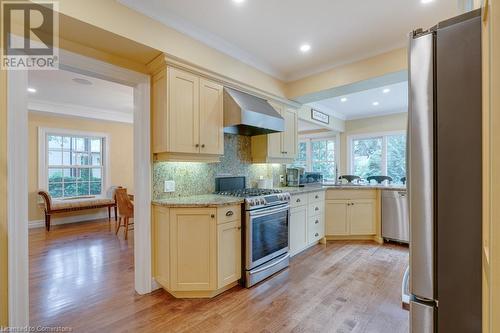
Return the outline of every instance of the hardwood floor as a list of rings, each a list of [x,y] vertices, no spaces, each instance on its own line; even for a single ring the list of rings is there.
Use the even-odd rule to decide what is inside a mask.
[[[73,327],[73,332],[375,332],[408,332],[408,312],[401,309],[401,280],[408,261],[408,248],[391,245],[382,246],[369,242],[355,242],[339,241],[317,246],[293,258],[290,268],[250,289],[237,287],[211,300],[177,300],[161,289],[143,297],[135,294],[133,284],[133,236],[127,241],[109,231],[107,221],[102,221],[56,226],[47,234],[43,228],[30,230],[30,325]]]

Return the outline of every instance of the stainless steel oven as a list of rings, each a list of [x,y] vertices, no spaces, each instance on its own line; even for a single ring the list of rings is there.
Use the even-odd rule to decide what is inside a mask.
[[[245,241],[245,257],[246,285],[248,287],[281,270],[289,265],[289,230],[290,208],[288,203],[284,204],[252,210],[246,212]]]
[[[289,244],[290,194],[277,189],[250,189],[245,187],[245,177],[220,177],[216,179],[216,194],[234,196],[244,198],[244,207],[243,220],[244,225],[243,240],[243,255],[242,266],[245,286],[250,287],[279,271],[289,266],[289,256],[288,252]]]
[[[247,212],[246,239],[246,266],[247,270],[254,268],[268,261],[288,252],[289,210],[289,204],[270,208],[264,208],[259,210]]]

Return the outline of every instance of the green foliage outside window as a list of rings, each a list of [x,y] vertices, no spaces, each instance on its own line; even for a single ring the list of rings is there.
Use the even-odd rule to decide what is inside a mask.
[[[103,170],[102,157],[102,138],[82,137],[75,137],[56,135],[48,135],[47,139],[48,153],[48,190],[53,198],[69,197],[87,195],[100,195],[102,192],[102,174]]]

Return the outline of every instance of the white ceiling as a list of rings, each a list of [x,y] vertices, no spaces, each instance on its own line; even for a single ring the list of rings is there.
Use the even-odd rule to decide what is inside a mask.
[[[37,93],[28,93],[29,109],[33,111],[49,112],[88,118],[100,119],[127,122],[132,122],[133,118],[133,88],[121,84],[63,70],[43,70],[39,71],[29,71],[28,82],[29,88],[35,88]],[[80,84],[73,81],[74,77],[91,81],[91,85]]]
[[[457,15],[457,0],[437,0],[423,5],[420,0],[365,0],[359,1],[335,0],[246,0],[239,5],[232,0],[118,0],[119,2],[202,42],[280,79],[290,81],[337,66],[405,46],[409,32],[417,28],[427,28],[444,19]],[[305,55],[298,50],[302,43],[309,43],[312,49]]]
[[[408,106],[408,82],[401,82],[394,84],[370,89],[342,96],[331,98],[307,104],[314,108],[339,118],[348,120],[403,112],[407,112]],[[384,89],[389,89],[389,92],[384,93]],[[378,102],[377,106],[372,104]],[[342,102],[343,97],[346,101]]]

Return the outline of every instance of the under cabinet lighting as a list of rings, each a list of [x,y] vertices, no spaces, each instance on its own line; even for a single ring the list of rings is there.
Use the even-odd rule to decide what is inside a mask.
[[[343,97],[343,99],[342,97],[340,101],[343,103],[347,101],[348,99],[345,97]]]
[[[383,93],[386,94],[390,92],[391,90],[389,88],[385,88],[384,90],[383,88]]]
[[[372,105],[374,106],[378,106],[379,104],[379,102],[375,101],[377,102],[373,102]]]

